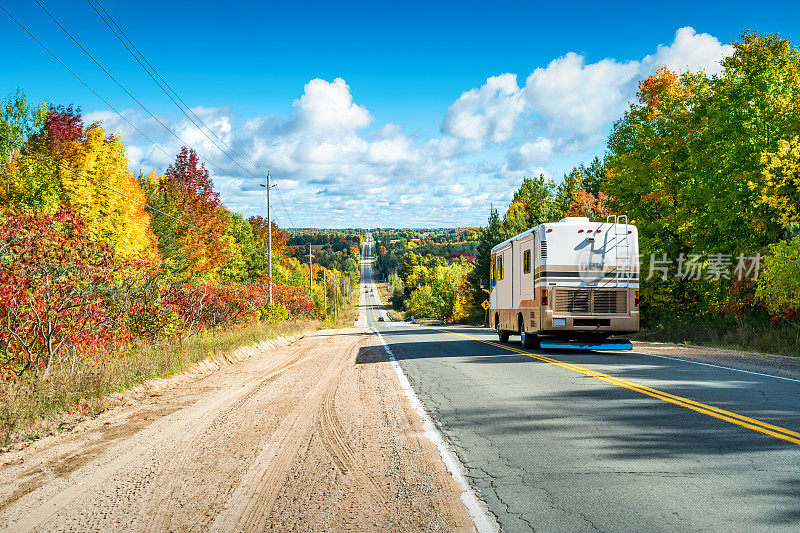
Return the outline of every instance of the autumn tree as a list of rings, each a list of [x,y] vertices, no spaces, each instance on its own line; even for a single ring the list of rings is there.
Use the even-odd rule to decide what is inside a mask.
[[[6,209],[17,209],[50,213],[57,211],[60,200],[61,190],[55,175],[55,169],[52,164],[19,147],[32,144],[33,149],[47,153],[42,131],[47,115],[47,106],[43,104],[37,107],[30,106],[20,90],[0,104],[0,173],[0,204]]]
[[[266,246],[268,242],[267,219],[261,216],[251,216],[247,220],[251,225],[256,244],[259,246]],[[284,254],[286,245],[289,239],[288,234],[284,231],[280,229],[276,223],[272,220],[272,248],[274,253]]]
[[[785,224],[796,222],[800,222],[800,136],[796,136],[789,140],[779,139],[777,149],[774,153],[766,152],[761,155],[762,172],[759,187],[759,196],[757,201],[776,210],[779,222]],[[751,184],[751,188],[756,188],[756,184]]]
[[[220,272],[220,277],[224,280],[240,282],[249,281],[262,273],[253,270],[253,256],[258,252],[255,252],[255,240],[252,227],[240,214],[228,213],[228,225],[223,236],[228,239],[228,253],[229,259]]]
[[[585,175],[583,169],[576,167],[564,176],[563,180],[556,188],[552,203],[550,218],[556,220],[562,218],[569,209],[577,193],[582,190]]]
[[[607,207],[608,198],[603,192],[599,192],[597,197],[585,190],[578,190],[575,194],[569,207],[565,212],[563,216],[574,217],[585,217],[591,220],[596,220],[605,221],[610,213]]]
[[[174,274],[183,272],[190,277],[197,278],[215,277],[219,271],[230,259],[228,243],[219,237],[226,231],[229,221],[229,216],[214,188],[208,172],[194,150],[183,147],[173,163],[168,168],[164,176],[150,176],[148,180],[148,196],[173,218],[168,221],[169,217],[150,209],[159,238],[160,252],[174,264]]]
[[[125,148],[118,135],[110,135],[98,124],[94,124],[86,129],[81,139],[73,141],[56,142],[53,149],[63,155],[68,167],[83,175],[78,175],[62,168],[58,168],[63,196],[62,205],[82,216],[91,235],[114,246],[117,252],[124,256],[145,256],[156,252],[156,238],[151,229],[149,216],[144,209],[145,195],[144,191],[128,169],[128,161]]]
[[[3,326],[0,336],[0,379],[20,376],[27,372],[48,371],[66,349],[79,350],[83,353],[105,353],[127,333],[124,323],[114,309],[112,288],[121,272],[121,264],[116,260],[113,248],[107,244],[92,239],[80,217],[74,214],[47,216],[14,212],[0,226],[0,320]]]

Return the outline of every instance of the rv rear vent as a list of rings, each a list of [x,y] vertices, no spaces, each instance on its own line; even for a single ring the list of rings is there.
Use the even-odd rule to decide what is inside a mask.
[[[627,313],[627,292],[624,290],[595,290],[593,293],[593,314],[612,314]]]
[[[591,289],[575,289],[557,288],[555,291],[555,312],[566,314],[590,314],[590,307]]]
[[[542,240],[541,243],[541,259],[546,259],[547,257],[547,241]]]

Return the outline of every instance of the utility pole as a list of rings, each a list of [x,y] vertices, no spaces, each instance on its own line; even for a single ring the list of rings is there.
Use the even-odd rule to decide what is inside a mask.
[[[310,291],[312,290],[313,286],[313,272],[312,265],[313,267],[312,258],[312,245],[310,240],[309,245],[309,287]]]
[[[333,273],[333,277],[334,299],[334,318],[335,322],[338,322],[338,288],[336,284],[336,272],[334,269]]]
[[[268,266],[269,288],[269,305],[273,304],[273,288],[272,257],[271,217],[270,191],[273,186],[271,183],[270,171],[268,170],[266,181],[266,186],[262,185],[260,186],[265,187],[266,192],[268,232]]]
[[[324,298],[323,317],[327,314],[327,277],[326,272],[327,271],[323,270],[323,288],[324,286],[323,294]]]

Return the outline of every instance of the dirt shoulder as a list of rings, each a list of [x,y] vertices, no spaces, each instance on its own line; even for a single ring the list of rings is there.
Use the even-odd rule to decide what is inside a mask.
[[[446,470],[434,446],[424,436],[417,417],[400,390],[396,376],[376,338],[361,328],[318,331],[287,346],[260,349],[248,358],[225,367],[202,369],[148,385],[147,389],[111,411],[68,432],[0,456],[0,528],[17,531],[59,530],[192,531],[262,531],[267,529],[294,531],[472,531],[472,525],[460,500],[460,490]]]

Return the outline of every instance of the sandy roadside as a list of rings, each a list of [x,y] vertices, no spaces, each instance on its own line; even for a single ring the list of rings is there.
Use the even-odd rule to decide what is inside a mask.
[[[396,376],[376,338],[361,328],[319,331],[288,346],[258,352],[245,361],[197,376],[165,381],[141,401],[115,408],[109,415],[22,450],[5,453],[0,460],[0,528],[16,531],[208,531],[377,531],[472,531],[472,525],[460,500],[460,490],[446,470],[435,447],[424,437],[417,417],[399,387]]]

